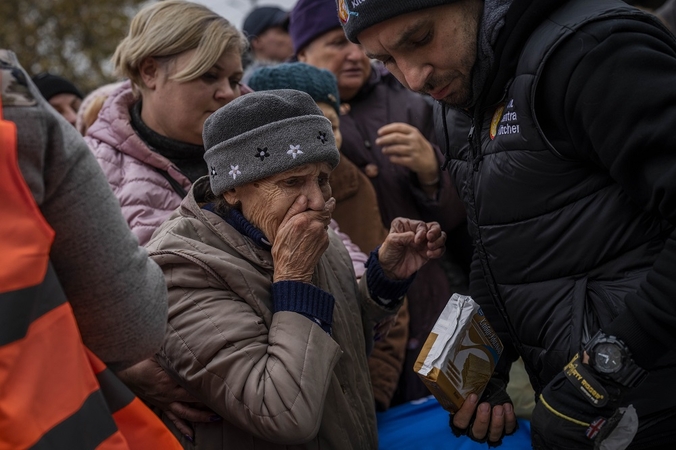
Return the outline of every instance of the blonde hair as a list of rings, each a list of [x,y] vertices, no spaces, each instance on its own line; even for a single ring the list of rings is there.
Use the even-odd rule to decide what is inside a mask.
[[[236,51],[241,55],[246,50],[247,42],[245,38],[229,21],[202,5],[182,0],[168,0],[149,5],[141,9],[132,20],[129,33],[118,46],[112,59],[117,73],[121,76],[129,78],[135,88],[143,87],[140,71],[141,63],[148,57],[171,59],[186,51],[196,49],[194,56],[188,65],[178,73],[172,75],[171,79],[180,82],[193,80],[207,72],[216,62],[225,51]]]
[[[76,122],[76,127],[80,133],[84,136],[91,125],[95,122],[102,107],[108,97],[125,82],[116,82],[101,86],[85,96],[77,113]]]

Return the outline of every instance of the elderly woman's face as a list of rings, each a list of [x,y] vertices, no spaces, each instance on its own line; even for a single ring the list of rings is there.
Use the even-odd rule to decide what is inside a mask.
[[[238,187],[225,193],[225,199],[231,204],[240,203],[243,216],[263,232],[269,241],[273,243],[280,225],[283,221],[289,209],[299,196],[304,195],[308,200],[308,209],[319,211],[323,210],[331,196],[331,188],[329,182],[329,177],[332,170],[328,163],[312,163],[254,182]]]
[[[151,129],[160,134],[180,141],[199,145],[203,145],[202,134],[204,123],[211,114],[240,95],[240,83],[243,73],[240,53],[233,51],[225,51],[212,67],[199,77],[193,80],[181,82],[170,79],[172,75],[178,73],[189,64],[196,50],[190,50],[180,54],[174,59],[165,63],[156,63],[153,69],[152,60],[143,67],[142,74],[146,88],[142,90],[142,119]]]
[[[341,99],[346,101],[352,99],[370,77],[371,71],[370,61],[361,46],[348,41],[342,28],[338,27],[321,35],[313,40],[307,47],[299,52],[298,57],[299,61],[304,62],[313,66],[331,71],[337,79]]]

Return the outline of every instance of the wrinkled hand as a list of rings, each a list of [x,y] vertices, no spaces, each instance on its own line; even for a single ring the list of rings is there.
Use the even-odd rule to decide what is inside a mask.
[[[480,400],[476,394],[471,394],[456,413],[451,416],[450,424],[454,434],[458,437],[462,435],[467,435],[473,440],[480,442],[488,442],[493,446],[499,446],[504,435],[510,435],[517,430],[517,421],[511,400],[506,392],[506,384],[501,380],[492,377]]]
[[[281,281],[299,281],[307,283],[311,282],[313,272],[319,260],[328,247],[329,241],[327,230],[331,219],[331,214],[335,208],[335,199],[331,198],[327,201],[323,211],[307,210],[308,198],[301,194],[289,209],[279,227],[271,250],[274,266],[274,282]]]
[[[429,260],[441,257],[445,250],[446,235],[441,229],[437,222],[426,223],[421,221],[403,218],[395,218],[392,222],[389,232],[378,252],[378,258],[381,266],[386,276],[391,279],[406,279],[412,275]]]
[[[382,148],[383,154],[387,155],[392,163],[406,167],[416,173],[420,182],[424,184],[433,182],[438,177],[439,171],[439,164],[434,149],[427,139],[422,135],[418,129],[411,125],[404,123],[392,123],[382,127],[378,131],[378,137],[374,143]]]
[[[617,450],[625,449],[632,441],[638,428],[638,419],[635,410],[631,405],[627,408],[618,408],[622,394],[622,389],[599,378],[592,368],[580,362],[579,353],[571,361],[543,390],[533,412],[531,423],[532,427],[533,447],[537,449],[554,449],[561,448]],[[583,393],[582,380],[593,389],[594,405]],[[573,378],[577,380],[578,386],[574,385]],[[565,373],[572,375],[570,379]]]
[[[139,397],[148,403],[158,407],[164,411],[180,432],[192,439],[194,437],[192,429],[188,422],[212,422],[221,419],[218,415],[208,409],[172,379],[157,362],[154,358],[150,358],[116,374]]]

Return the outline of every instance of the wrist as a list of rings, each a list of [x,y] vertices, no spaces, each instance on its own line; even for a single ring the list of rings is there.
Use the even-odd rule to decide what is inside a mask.
[[[620,389],[613,385],[605,383],[603,378],[597,376],[598,374],[591,366],[587,365],[582,362],[582,353],[577,353],[564,368],[563,373],[570,383],[575,387],[575,391],[580,393],[590,404],[596,408],[602,408],[609,404],[613,410],[621,393]]]
[[[289,273],[275,273],[273,276],[273,283],[282,282],[297,282],[311,284],[312,278],[312,274],[305,275]]]
[[[423,181],[419,179],[419,182],[421,186],[427,187],[431,187],[438,186],[441,177],[437,176],[436,177],[428,181]]]
[[[398,279],[392,274],[388,274],[383,268],[379,260],[379,252],[382,247],[378,247],[376,250],[372,251],[366,264],[367,269],[366,272],[367,284],[371,297],[379,303],[383,305],[399,305],[413,280],[415,275],[405,279]]]
[[[418,179],[418,183],[422,186],[430,187],[438,185],[440,181],[440,175],[438,167],[435,166],[432,170],[427,170],[416,173]]]

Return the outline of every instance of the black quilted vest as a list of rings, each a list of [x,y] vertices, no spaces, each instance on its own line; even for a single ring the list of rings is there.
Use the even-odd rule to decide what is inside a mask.
[[[573,0],[554,13],[535,30],[522,51],[515,75],[506,90],[504,101],[486,112],[480,129],[472,130],[474,146],[455,147],[449,169],[467,206],[469,227],[492,299],[477,299],[480,303],[492,301],[501,311],[537,392],[554,377],[597,329],[611,321],[624,307],[624,297],[628,292],[635,291],[650,269],[672,228],[670,224],[646,212],[628,196],[604,169],[586,160],[573,160],[562,156],[548,142],[537,122],[534,107],[534,93],[545,62],[556,46],[590,21],[639,14],[621,2],[613,0]],[[653,407],[641,408],[645,413]],[[651,375],[654,382],[660,375]]]

